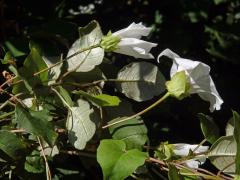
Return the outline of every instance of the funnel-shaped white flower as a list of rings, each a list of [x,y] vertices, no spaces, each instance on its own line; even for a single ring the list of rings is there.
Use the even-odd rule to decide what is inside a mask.
[[[202,153],[206,152],[207,151],[209,147],[207,146],[203,146],[193,145],[181,143],[177,144],[172,144],[172,149],[174,154],[179,156],[184,157],[188,155],[190,150],[193,151],[194,151],[195,154]],[[187,164],[185,165],[191,168],[198,168],[198,166],[204,163],[206,159],[204,156],[205,155],[196,155],[194,159],[188,160],[183,163]],[[194,149],[197,148],[196,150]]]
[[[132,23],[132,24],[128,26],[128,27],[113,33],[114,34],[111,35],[120,37],[120,41],[117,46],[117,48],[113,51],[115,52],[128,55],[137,58],[150,59],[154,58],[152,54],[148,52],[152,49],[150,48],[157,46],[157,44],[145,41],[139,39],[142,38],[140,37],[149,35],[151,28],[146,27],[141,23],[135,24],[137,23]]]
[[[158,62],[159,62],[160,57],[165,56],[173,60],[173,64],[171,68],[170,75],[171,77],[175,74],[180,71],[185,71],[186,74],[189,78],[190,83],[189,81],[190,86],[189,93],[192,94],[197,93],[203,100],[211,102],[210,103],[210,111],[219,110],[223,101],[217,91],[214,83],[210,75],[209,76],[210,71],[210,67],[207,65],[203,63],[198,61],[194,61],[187,59],[182,58],[178,55],[169,49],[166,49],[160,53],[158,57]]]

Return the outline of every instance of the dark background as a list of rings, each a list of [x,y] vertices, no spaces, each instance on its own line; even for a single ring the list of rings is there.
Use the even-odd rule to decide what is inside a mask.
[[[60,43],[62,52],[66,53],[72,42],[78,37],[77,30],[77,26],[84,26],[94,19],[99,22],[105,35],[110,30],[115,31],[124,28],[133,22],[142,22],[147,26],[153,26],[153,32],[146,39],[152,42],[158,43],[158,47],[152,50],[155,57],[165,48],[169,48],[183,57],[201,61],[211,66],[211,74],[219,93],[224,101],[221,110],[210,113],[208,109],[209,104],[201,100],[197,95],[187,98],[182,101],[178,101],[173,98],[143,116],[147,125],[152,145],[156,145],[160,142],[167,140],[172,143],[184,142],[189,143],[199,143],[203,138],[201,132],[197,113],[203,112],[213,117],[216,123],[220,126],[222,135],[224,134],[224,128],[228,120],[231,116],[231,109],[239,111],[240,89],[239,84],[240,70],[240,0],[203,0],[199,1],[179,0],[97,0],[93,1],[67,0],[38,1],[16,0],[0,0],[0,31],[1,59],[4,55],[4,51],[8,50],[12,51],[20,64],[29,50],[28,45],[29,40],[34,39],[46,39],[47,41],[57,34],[59,34],[64,38]],[[116,65],[120,67],[134,58],[113,54],[108,57],[118,59]],[[165,75],[169,75],[169,69],[171,65],[170,61],[162,61],[158,66]],[[141,103],[134,103],[136,112],[151,104],[154,100]],[[1,64],[1,72],[8,67]],[[9,45],[13,45],[18,51],[14,51]]]

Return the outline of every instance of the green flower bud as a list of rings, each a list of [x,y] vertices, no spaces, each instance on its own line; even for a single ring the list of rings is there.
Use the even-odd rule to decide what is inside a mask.
[[[109,31],[106,36],[103,36],[101,41],[100,44],[101,48],[103,48],[106,52],[110,52],[114,51],[118,48],[118,44],[121,40],[122,39],[118,36],[114,35],[112,35],[111,31]]]
[[[167,89],[171,96],[175,97],[180,100],[184,98],[189,95],[190,84],[188,82],[188,77],[185,72],[186,71],[181,71],[179,72],[178,72],[173,76],[171,80],[166,82],[166,85]]]

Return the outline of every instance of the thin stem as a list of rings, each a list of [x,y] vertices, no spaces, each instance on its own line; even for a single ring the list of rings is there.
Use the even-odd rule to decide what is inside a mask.
[[[71,110],[71,108],[69,104],[68,104],[57,90],[53,88],[50,89],[56,93],[56,94],[61,100],[66,107],[70,110]]]
[[[140,116],[145,113],[152,109],[159,104],[168,97],[171,95],[167,92],[166,94],[154,103],[145,109],[133,115],[121,120],[115,122],[104,126],[102,128],[104,129],[111,126],[127,121],[134,118],[138,116]]]
[[[41,149],[44,160],[45,161],[46,171],[47,175],[46,173],[47,179],[47,180],[51,180],[51,173],[48,163],[47,159],[45,155],[43,146],[42,146],[40,138],[37,136],[37,139]]]
[[[118,83],[125,82],[142,82],[138,80],[131,80],[115,79],[100,79],[102,80],[97,80],[90,83],[79,84],[79,83],[72,82],[68,82],[64,83],[67,84],[75,86],[82,88],[90,86],[93,86],[98,84],[102,82],[120,82]]]
[[[13,129],[15,130],[11,130],[10,132],[15,133],[25,133],[27,131],[23,129]]]
[[[14,111],[10,111],[12,112],[5,113],[1,115],[0,114],[0,119],[3,119],[14,114],[16,112]]]
[[[206,138],[204,139],[199,143],[197,147],[196,146],[194,150],[193,148],[193,152],[194,152],[208,140]]]
[[[221,180],[223,179],[219,177],[214,174],[212,175],[208,175],[210,174],[208,171],[208,174],[205,174],[197,171],[193,169],[187,167],[180,164],[179,164],[172,162],[170,163],[174,165],[175,165],[177,169],[185,169],[192,173],[194,174],[192,175],[199,176],[200,176],[207,179],[216,180]],[[161,165],[165,166],[168,165],[164,162],[160,160],[156,159],[150,157],[148,160],[148,161],[157,163]],[[185,175],[189,175],[189,173],[181,173],[180,171],[180,174]]]

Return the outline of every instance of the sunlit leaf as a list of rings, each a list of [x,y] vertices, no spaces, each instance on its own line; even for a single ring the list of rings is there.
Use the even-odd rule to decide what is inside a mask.
[[[201,113],[199,113],[198,116],[200,120],[200,123],[202,131],[204,136],[207,140],[209,142],[213,144],[219,137],[220,136],[219,131],[219,129],[211,117],[203,114]]]
[[[108,140],[102,140],[97,150],[97,160],[101,167],[103,171],[104,179],[107,180],[122,180],[126,178],[134,172],[139,166],[143,165],[148,156],[146,152],[142,152],[136,149],[126,150],[126,145],[124,141],[118,140],[114,140],[110,139]]]
[[[77,102],[77,106],[74,106],[69,109],[66,126],[67,126],[68,132],[68,137],[70,142],[75,148],[80,149],[80,150],[85,148],[86,144],[93,136],[96,130],[96,127],[95,122],[97,121],[97,117],[90,105],[87,101],[80,99]]]
[[[223,170],[223,172],[231,175],[235,174],[235,156],[236,158],[237,145],[235,140],[233,136],[224,136],[220,138],[212,145],[212,146],[209,153],[208,152],[208,157],[212,163],[213,164],[220,170]]]
[[[119,91],[129,98],[133,99],[136,101],[145,101],[153,98],[153,97],[158,95],[162,93],[165,89],[165,79],[161,72],[158,70],[157,66],[154,65],[150,63],[144,62],[136,62],[128,65],[123,68],[119,71],[117,79],[120,81],[118,82],[117,83],[117,87]]]
[[[75,91],[72,93],[77,94],[78,94],[82,96],[88,100],[96,105],[101,107],[104,106],[118,106],[121,101],[120,100],[117,96],[113,96],[106,94],[95,95],[91,95],[83,91],[79,90],[80,91]]]
[[[67,61],[68,67],[68,71],[85,72],[91,71],[94,67],[98,65],[102,62],[104,55],[104,51],[102,48],[98,47],[78,54]],[[91,21],[88,25],[84,27],[79,29],[80,33],[80,38],[74,42],[68,53],[67,57],[68,57],[79,51],[89,47],[95,45],[99,44],[103,35],[101,29],[99,25],[96,21]]]

